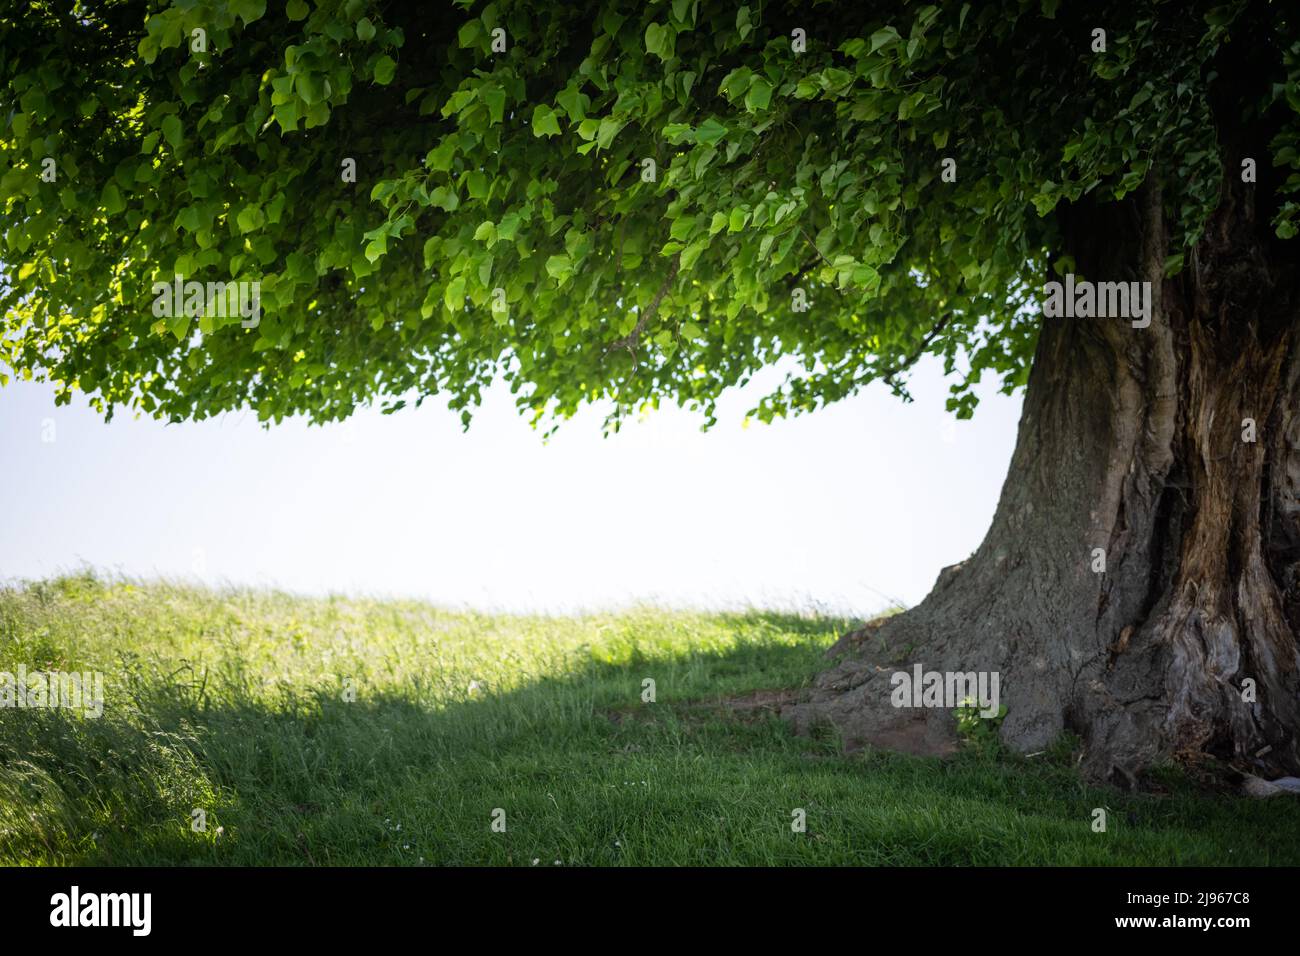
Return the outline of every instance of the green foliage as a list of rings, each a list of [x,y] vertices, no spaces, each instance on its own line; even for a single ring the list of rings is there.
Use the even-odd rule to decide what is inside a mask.
[[[0,229],[5,325],[0,364],[89,393],[106,414],[121,404],[174,420],[252,406],[264,421],[298,413],[323,422],[374,399],[391,409],[439,392],[467,418],[485,385],[502,373],[532,416],[568,416],[584,401],[613,398],[622,412],[671,398],[711,415],[718,394],[786,355],[797,370],[754,410],[760,419],[817,408],[879,378],[904,395],[905,369],[922,353],[938,354],[958,377],[950,404],[962,416],[973,410],[972,384],[991,372],[1010,390],[1025,383],[1038,323],[1025,307],[1060,245],[1058,211],[1078,198],[1119,199],[1153,172],[1163,177],[1178,246],[1195,240],[1224,168],[1206,103],[1211,60],[1232,29],[1240,3],[1194,11],[1172,4],[1019,2],[784,6],[689,0],[660,3],[459,2],[443,9],[355,0],[107,0],[69,4],[35,0],[21,13],[0,14],[0,72],[11,101],[0,126]],[[169,321],[152,315],[152,284],[178,274],[200,280],[261,282],[261,325],[243,329],[239,317]],[[1288,73],[1259,108],[1291,117],[1267,162],[1300,171],[1300,52],[1293,13],[1278,9],[1275,36],[1248,38],[1283,49]],[[1280,236],[1295,234],[1300,205],[1286,202],[1275,223]],[[1107,53],[1092,53],[1089,30],[1100,22],[1109,32]],[[943,158],[956,160],[957,182],[940,179]],[[44,158],[54,159],[57,179],[41,179]],[[793,30],[806,31],[807,51],[794,50]],[[806,312],[793,307],[796,288],[812,303]]]
[[[961,701],[954,712],[958,733],[965,743],[979,753],[985,755],[995,754],[1001,750],[999,732],[1001,724],[1007,713],[1006,705],[999,706],[997,715],[989,717],[984,717],[978,702],[971,698]]]

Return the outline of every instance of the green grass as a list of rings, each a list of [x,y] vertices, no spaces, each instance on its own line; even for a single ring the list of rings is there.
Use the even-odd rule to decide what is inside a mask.
[[[822,652],[850,621],[774,613],[708,614],[643,611],[569,618],[494,616],[446,611],[419,604],[107,582],[86,574],[0,591],[0,670],[99,670],[106,676],[106,713],[96,721],[62,710],[0,709],[0,864],[493,864],[516,865],[773,864],[1271,864],[1300,862],[1300,815],[1294,800],[1250,801],[1202,792],[1175,779],[1167,796],[1131,795],[1083,786],[1065,754],[1029,759],[969,752],[946,761],[877,753],[843,756],[832,735],[800,739],[775,717],[736,713],[718,702],[748,690],[805,686],[823,664]],[[1091,832],[1094,807],[1108,808],[1108,832]],[[642,679],[656,680],[657,702],[641,703]],[[793,809],[807,811],[807,833],[791,832]],[[207,832],[190,829],[195,807],[207,811]],[[506,833],[491,830],[493,809],[505,809]],[[356,701],[344,701],[344,679],[354,681]]]

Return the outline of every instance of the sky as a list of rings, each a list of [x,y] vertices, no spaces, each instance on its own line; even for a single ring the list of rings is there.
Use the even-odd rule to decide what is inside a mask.
[[[49,385],[20,382],[0,387],[0,580],[31,580],[89,566],[108,575],[275,588],[302,593],[424,598],[445,606],[501,611],[571,613],[649,603],[667,607],[801,609],[860,615],[923,599],[942,567],[964,559],[977,547],[991,520],[1012,450],[1021,401],[984,386],[974,420],[959,422],[944,410],[947,387],[939,360],[925,359],[914,369],[909,405],[880,385],[811,415],[744,427],[744,412],[784,377],[774,368],[720,402],[717,425],[703,433],[699,414],[667,407],[602,438],[603,407],[587,408],[547,441],[518,414],[504,385],[489,390],[468,434],[457,415],[435,401],[388,416],[363,409],[346,422],[320,428],[295,419],[264,429],[251,411],[178,426],[122,414],[107,424],[81,400],[56,408]]]

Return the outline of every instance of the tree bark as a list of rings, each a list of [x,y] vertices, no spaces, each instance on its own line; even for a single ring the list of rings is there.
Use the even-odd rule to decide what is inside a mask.
[[[919,663],[926,671],[999,673],[1003,743],[1023,753],[1044,750],[1066,729],[1082,738],[1084,771],[1091,777],[1131,785],[1155,763],[1209,754],[1262,777],[1300,771],[1300,357],[1296,339],[1300,303],[1294,254],[1279,246],[1254,208],[1252,186],[1238,182],[1234,160],[1210,225],[1178,277],[1162,278],[1168,247],[1159,186],[1152,180],[1127,202],[1071,208],[1063,218],[1067,246],[1083,279],[1152,282],[1152,322],[1146,329],[1119,318],[1045,318],[1026,394],[1016,447],[991,529],[973,557],[942,572],[932,593],[915,609],[842,638],[832,650],[840,661],[818,679],[810,699],[787,712],[801,729],[829,720],[851,748],[867,744],[933,754],[956,747],[956,724],[949,709],[893,707],[891,675]],[[1096,548],[1105,549],[1105,573],[1093,571]]]

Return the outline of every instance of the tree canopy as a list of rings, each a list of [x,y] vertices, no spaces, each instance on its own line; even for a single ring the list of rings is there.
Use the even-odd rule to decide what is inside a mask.
[[[1039,323],[1031,306],[1050,268],[1064,269],[1059,211],[1071,202],[1117,200],[1158,174],[1176,238],[1166,269],[1177,271],[1215,201],[1224,170],[1243,158],[1225,155],[1212,124],[1213,57],[1226,42],[1277,47],[1288,72],[1245,111],[1286,115],[1258,172],[1279,179],[1272,226],[1289,239],[1300,216],[1300,35],[1295,8],[1279,3],[1268,33],[1233,30],[1244,5],[1036,0],[931,5],[891,2],[797,5],[680,0],[664,3],[368,0],[37,0],[0,16],[0,71],[9,101],[0,106],[0,223],[5,325],[0,364],[58,384],[62,401],[79,389],[106,415],[122,406],[177,420],[251,406],[264,421],[296,414],[327,422],[373,400],[390,409],[437,394],[468,417],[487,383],[504,374],[524,411],[557,421],[588,400],[613,399],[619,412],[672,399],[711,415],[720,393],[787,355],[797,370],[754,410],[760,418],[811,410],[879,379],[904,393],[907,369],[924,353],[939,355],[956,375],[949,406],[963,416],[974,408],[973,385],[987,373],[1009,390],[1025,384]],[[260,282],[261,322],[207,315],[155,316],[153,284],[186,279]]]

